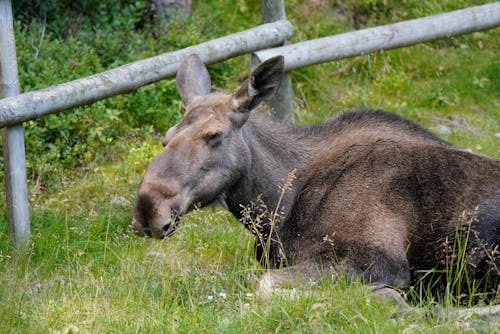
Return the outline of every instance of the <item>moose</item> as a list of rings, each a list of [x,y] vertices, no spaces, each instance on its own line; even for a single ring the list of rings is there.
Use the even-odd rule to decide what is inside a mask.
[[[163,140],[163,150],[150,162],[138,188],[131,226],[135,234],[162,239],[171,235],[178,227],[183,215],[196,208],[220,204],[243,222],[256,237],[255,248],[257,258],[267,270],[259,283],[261,287],[281,287],[298,278],[302,281],[347,277],[369,283],[405,289],[412,285],[426,272],[446,270],[453,244],[466,237],[462,247],[468,280],[480,289],[494,293],[500,281],[500,160],[472,153],[445,141],[419,125],[393,113],[377,110],[358,110],[345,113],[335,119],[313,126],[298,126],[275,120],[257,107],[272,98],[280,86],[284,69],[284,57],[278,56],[261,63],[233,94],[212,93],[209,72],[198,55],[190,55],[181,64],[176,77],[176,85],[186,109],[182,120],[168,130]]]

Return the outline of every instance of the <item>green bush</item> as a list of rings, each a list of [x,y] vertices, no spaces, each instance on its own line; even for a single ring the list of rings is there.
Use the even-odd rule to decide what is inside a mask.
[[[207,20],[201,24],[191,18],[163,23],[146,22],[139,27],[147,1],[111,1],[106,3],[80,0],[76,1],[18,1],[14,7],[16,41],[20,82],[23,91],[31,91],[83,77],[137,60],[202,42],[223,35],[229,25],[213,25]],[[28,172],[30,179],[43,186],[50,186],[58,182],[61,176],[76,169],[118,159],[122,153],[128,150],[126,139],[143,138],[145,133],[162,135],[167,128],[179,120],[181,107],[174,80],[164,80],[127,95],[120,96],[25,123]],[[211,67],[215,87],[221,81],[227,81],[228,73],[232,72],[234,61]],[[227,12],[211,11],[214,20],[224,23]],[[228,4],[227,11],[233,11]],[[240,4],[238,11],[245,7]]]

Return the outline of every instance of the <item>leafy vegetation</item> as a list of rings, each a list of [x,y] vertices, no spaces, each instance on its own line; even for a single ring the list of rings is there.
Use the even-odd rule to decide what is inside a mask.
[[[178,332],[182,333],[313,332],[499,332],[498,323],[481,322],[476,319],[436,318],[426,316],[426,310],[435,306],[435,300],[422,300],[422,311],[390,318],[396,307],[379,302],[360,284],[328,283],[293,300],[283,297],[267,299],[255,295],[255,277],[261,269],[253,258],[253,239],[236,220],[224,212],[207,210],[189,215],[174,236],[162,242],[134,237],[127,230],[136,187],[147,163],[161,148],[161,138],[166,129],[180,119],[180,101],[172,78],[130,93],[25,124],[32,217],[32,242],[27,254],[17,254],[10,249],[5,218],[0,222],[0,332],[10,333],[141,332]],[[297,123],[315,123],[334,116],[347,109],[370,107],[393,111],[417,121],[453,143],[483,154],[500,158],[500,71],[498,30],[491,30],[390,51],[382,52],[301,69],[292,73]],[[192,15],[185,20],[162,23],[143,22],[144,1],[50,1],[14,0],[16,41],[21,85],[24,91],[34,90],[81,77],[153,55],[181,48],[254,26],[260,22],[260,0],[193,1]],[[466,0],[393,2],[385,0],[313,1],[286,0],[287,15],[296,29],[293,42],[437,13],[484,3]],[[209,67],[215,87],[231,90],[243,80],[250,67],[249,55]]]

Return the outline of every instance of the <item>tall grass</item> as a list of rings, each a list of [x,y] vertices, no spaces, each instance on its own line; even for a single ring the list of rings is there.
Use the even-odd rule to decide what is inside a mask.
[[[478,222],[477,209],[470,213],[462,212],[456,221],[455,234],[451,237],[446,237],[443,243],[441,267],[416,273],[420,278],[410,291],[411,300],[420,305],[439,303],[446,307],[461,305],[472,307],[482,302],[495,305],[500,297],[498,287],[491,286],[490,275],[498,275],[500,271],[496,264],[498,253],[498,248],[490,249],[479,237],[476,227]],[[473,275],[483,269],[477,268],[477,258],[485,256],[490,269],[479,279]]]

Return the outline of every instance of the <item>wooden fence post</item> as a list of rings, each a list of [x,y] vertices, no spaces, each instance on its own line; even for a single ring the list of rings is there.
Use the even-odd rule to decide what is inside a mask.
[[[293,102],[293,96],[291,76],[289,73],[285,73],[282,84],[281,84],[280,88],[271,102],[272,108],[277,119],[293,122],[294,121]],[[263,19],[263,23],[269,23],[281,20],[286,20],[286,15],[285,11],[284,0],[261,0],[261,8]],[[252,57],[252,67],[256,67],[260,62],[258,58]]]
[[[30,230],[26,168],[24,137],[24,132],[22,124],[2,129],[2,137],[7,205],[7,209],[9,228],[9,236],[15,248],[24,248],[29,245]],[[18,77],[11,2],[10,0],[0,0],[0,76],[1,82],[0,97],[8,97],[20,94],[20,86]]]

